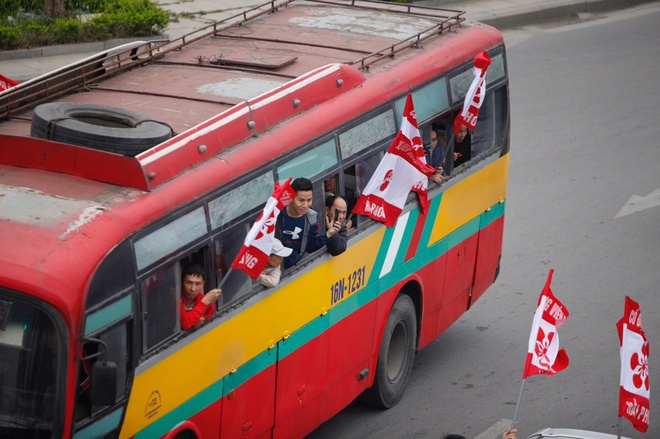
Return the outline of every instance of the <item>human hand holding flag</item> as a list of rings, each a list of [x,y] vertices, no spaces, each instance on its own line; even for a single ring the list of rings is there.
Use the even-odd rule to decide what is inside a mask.
[[[426,193],[426,185],[419,183],[435,172],[434,168],[426,164],[423,148],[417,122],[411,94],[409,92],[406,102],[399,132],[364,189],[351,214],[361,214],[382,222],[389,227],[393,227],[402,210],[409,192],[413,189],[418,195],[423,212],[428,204]]]
[[[624,315],[616,324],[620,342],[621,375],[620,380],[619,417],[625,417],[633,424],[634,428],[641,432],[646,432],[649,426],[650,410],[649,402],[650,396],[650,388],[648,362],[649,354],[649,344],[642,328],[641,310],[638,303],[626,296],[625,300]]]
[[[554,270],[550,269],[543,291],[540,296],[537,309],[535,313],[528,345],[528,351],[522,379],[535,374],[554,374],[563,370],[569,365],[569,359],[567,353],[563,348],[559,349],[559,345],[557,329],[565,322],[569,315],[567,308],[555,297],[551,290],[550,285]]]
[[[275,184],[275,190],[267,202],[262,213],[257,219],[247,235],[243,245],[237,256],[231,266],[232,269],[240,269],[246,272],[252,279],[256,279],[266,266],[272,249],[276,223],[278,217],[280,213],[291,201],[295,196],[295,192],[290,185],[292,178],[290,178],[281,185]]]

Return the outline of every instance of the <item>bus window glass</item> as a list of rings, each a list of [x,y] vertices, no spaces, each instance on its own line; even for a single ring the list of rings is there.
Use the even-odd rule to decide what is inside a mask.
[[[246,183],[220,196],[209,202],[209,211],[211,226],[214,230],[227,224],[256,208],[261,208],[267,201],[274,189],[274,179],[273,172],[269,171],[255,177]]]
[[[358,199],[381,160],[383,153],[379,152],[368,157],[362,159],[353,165],[345,169],[343,174],[344,188],[344,197],[347,203],[347,209],[350,214]],[[358,217],[352,217],[353,227],[357,225]]]
[[[340,134],[339,137],[341,153],[343,159],[350,157],[388,138],[393,138],[396,133],[396,126],[392,112],[388,110],[379,114]]]
[[[291,158],[277,169],[278,179],[279,183],[282,183],[290,177],[296,178],[302,177],[311,179],[326,170],[337,165],[338,161],[334,139],[331,139],[302,154]],[[268,194],[272,194],[272,189]]]
[[[504,59],[502,53],[500,53],[492,57],[492,62],[487,71],[486,78],[487,85],[494,83],[499,80],[505,77]]]
[[[446,80],[445,78],[440,78],[421,88],[412,92],[414,106],[418,123],[421,123],[430,119],[449,108]],[[407,95],[396,101],[396,120],[401,121],[407,97]]]
[[[503,111],[502,106],[506,104],[504,87],[493,92],[487,93],[479,113],[478,120],[472,135],[472,157],[474,158],[496,146],[500,141],[503,128]]]
[[[249,229],[254,221],[250,220],[249,224],[245,224],[234,228],[222,236],[214,238],[215,256],[215,269],[218,282],[222,282],[222,293],[217,304],[219,309],[230,303],[234,303],[243,296],[252,287],[253,283],[250,277],[242,270],[232,270],[229,272],[229,268],[236,257],[242,246]],[[209,288],[215,288],[215,286],[208,285]],[[255,214],[255,219],[259,214]]]
[[[121,399],[124,395],[130,367],[129,326],[129,322],[124,322],[100,334],[96,334],[83,345],[83,353],[84,357],[79,364],[77,393],[75,409],[75,420],[79,421],[93,415],[105,407],[92,406],[90,399],[90,384],[93,365],[101,357],[97,356],[101,345],[93,339],[99,339],[104,343],[108,361],[114,362],[117,366],[117,379],[116,400]]]
[[[450,78],[450,84],[452,103],[463,103],[464,99],[471,84],[474,79],[474,69],[472,65],[468,68],[455,75]],[[492,58],[492,63],[488,68],[486,74],[486,91],[488,91],[488,86],[505,76],[505,70],[503,57],[501,53]]]
[[[137,267],[139,271],[149,266],[182,247],[207,234],[207,227],[206,218],[203,207],[201,207],[179,218],[151,233],[141,238],[134,243],[135,249]]]
[[[180,283],[181,267],[178,261],[167,266],[161,268],[140,282],[141,292],[143,303],[143,319],[144,349],[150,349],[177,332],[179,328],[178,308],[180,295]]]
[[[0,290],[0,393],[0,418],[11,421],[12,426],[23,426],[26,436],[34,437],[34,427],[39,425],[39,437],[50,437],[56,417],[57,407],[63,403],[56,394],[58,379],[64,358],[60,351],[62,344],[54,323],[46,312],[26,302],[7,297],[4,291]],[[18,429],[13,432],[19,434]]]

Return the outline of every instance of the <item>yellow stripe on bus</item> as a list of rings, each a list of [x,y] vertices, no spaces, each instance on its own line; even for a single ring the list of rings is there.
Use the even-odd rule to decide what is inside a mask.
[[[505,199],[506,195],[507,177],[509,154],[506,154],[477,172],[467,177],[459,183],[445,190],[435,224],[430,237],[429,245],[433,244],[446,236],[451,232],[475,218],[497,203]]]
[[[353,243],[345,253],[336,257],[329,257],[327,261],[307,273],[280,287],[278,291],[247,307],[241,312],[200,337],[188,343],[184,339],[179,346],[172,347],[173,352],[138,375],[134,381],[121,437],[130,437],[224,377],[251,359],[275,345],[281,340],[328,310],[331,305],[331,287],[337,281],[354,273],[358,265],[366,267],[367,277],[371,273],[385,229],[380,229],[366,238]],[[157,391],[160,406],[155,410],[145,410]],[[185,379],[191,376],[195,379]]]

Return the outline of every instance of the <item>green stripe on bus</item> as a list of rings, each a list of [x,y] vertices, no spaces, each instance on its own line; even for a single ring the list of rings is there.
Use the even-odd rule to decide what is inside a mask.
[[[320,316],[297,330],[286,339],[278,342],[278,348],[266,350],[238,368],[236,372],[226,376],[153,423],[135,435],[134,439],[148,439],[165,435],[182,419],[187,419],[219,400],[232,390],[236,389],[269,367],[276,363],[278,354],[280,360],[295,352],[303,346],[319,336],[336,324],[373,300],[393,286],[401,279],[406,277],[423,267],[447,252],[450,248],[463,241],[502,216],[504,211],[504,203],[499,203],[489,211],[477,217],[442,239],[427,249],[421,249],[417,255],[406,263],[397,266],[380,280],[371,276],[367,286],[331,308],[327,314]],[[373,272],[380,272],[395,229],[387,227]],[[439,197],[435,197],[428,214],[436,214],[440,203]],[[427,221],[423,233],[429,236],[433,221]],[[417,210],[415,216],[408,219],[412,231],[417,215]],[[404,239],[409,240],[411,231],[407,229]],[[420,242],[429,242],[427,237]]]
[[[146,427],[135,435],[133,439],[148,439],[164,436],[183,419],[188,419],[218,401],[227,394],[263,371],[275,364],[277,355],[277,349],[270,349],[261,353],[241,366],[233,373],[216,382]]]
[[[369,277],[368,284],[371,284],[376,281],[380,276],[381,271],[383,267],[384,262],[387,256],[389,249],[394,233],[395,227],[385,227],[385,229],[380,247],[373,266],[372,271]]]
[[[405,230],[404,230],[400,245],[394,262],[394,266],[397,266],[404,262],[405,256],[408,250],[420,213],[420,209],[414,209],[409,212],[409,217],[407,221]]]
[[[429,242],[435,225],[435,221],[437,217],[440,207],[444,192],[431,199],[429,210],[429,214],[427,216],[420,240],[420,242],[417,253],[419,253],[423,251],[429,246]]]
[[[104,436],[114,430],[118,427],[123,415],[123,408],[120,408],[109,414],[104,416],[97,421],[74,434],[73,439],[93,439]]]
[[[106,307],[92,313],[87,316],[85,320],[85,324],[84,335],[86,336],[118,320],[131,314],[132,310],[132,297],[128,295],[123,298],[113,303]]]

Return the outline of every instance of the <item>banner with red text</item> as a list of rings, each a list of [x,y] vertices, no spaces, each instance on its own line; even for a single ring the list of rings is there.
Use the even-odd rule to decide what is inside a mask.
[[[434,169],[426,163],[422,142],[419,132],[411,94],[408,94],[402,119],[401,128],[391,145],[364,189],[353,210],[352,214],[361,214],[382,222],[389,227],[393,227],[402,210],[409,192],[413,189],[418,193],[422,212],[428,207],[428,200],[426,194],[426,186],[420,183],[434,173]]]
[[[463,124],[472,131],[475,127],[477,122],[479,111],[485,97],[486,89],[485,75],[488,68],[492,61],[485,51],[475,56],[473,63],[474,65],[473,72],[475,76],[469,88],[465,97],[463,108],[461,112],[454,121],[454,133],[457,134]]]
[[[561,371],[569,365],[569,359],[565,350],[559,347],[559,343],[557,329],[565,322],[569,315],[567,308],[555,297],[551,290],[550,286],[554,270],[550,270],[543,290],[540,296],[537,309],[535,313],[528,345],[528,352],[523,374],[523,379],[535,374],[554,374]]]
[[[289,178],[286,182],[281,185],[275,185],[275,190],[267,202],[262,213],[248,233],[245,239],[244,244],[238,254],[231,266],[234,269],[240,269],[246,272],[252,279],[256,279],[266,266],[272,249],[275,229],[277,219],[280,213],[291,201],[295,196],[295,191],[290,185],[292,178]]]
[[[641,310],[638,303],[626,296],[624,310],[624,316],[616,323],[620,342],[620,354],[621,364],[620,383],[619,416],[628,419],[639,432],[646,432],[649,426],[650,410],[649,400],[650,396],[649,370],[648,366],[649,352],[649,344],[642,328]]]

